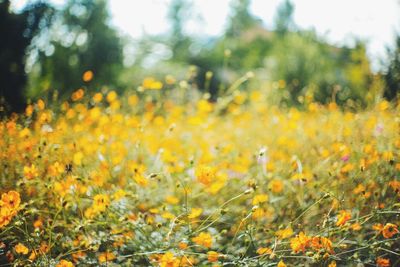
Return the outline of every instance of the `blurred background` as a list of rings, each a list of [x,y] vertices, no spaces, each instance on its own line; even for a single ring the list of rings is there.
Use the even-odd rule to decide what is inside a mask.
[[[38,98],[67,98],[77,89],[82,88],[90,92],[112,89],[122,94],[128,90],[140,90],[144,80],[157,81],[155,89],[172,90],[179,81],[185,80],[191,87],[210,94],[210,100],[215,100],[233,83],[242,77],[252,77],[251,86],[275,92],[270,96],[277,104],[287,106],[300,106],[306,101],[325,103],[333,102],[356,108],[365,108],[384,98],[396,101],[400,92],[400,2],[395,0],[378,1],[370,0],[328,0],[324,1],[276,0],[149,0],[144,1],[102,0],[50,0],[46,1],[0,0],[0,104],[2,111],[21,111],[27,103]]]

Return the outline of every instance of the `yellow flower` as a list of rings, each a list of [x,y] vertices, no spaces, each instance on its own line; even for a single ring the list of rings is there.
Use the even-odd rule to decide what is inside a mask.
[[[173,196],[167,196],[165,199],[166,202],[172,205],[175,205],[179,203],[179,199],[177,197]]]
[[[38,109],[40,110],[44,110],[45,108],[45,102],[41,99],[40,98],[37,102]]]
[[[0,207],[0,228],[1,228],[7,225],[11,222],[12,219],[15,214],[15,211],[11,210],[8,208],[4,207]]]
[[[208,261],[210,262],[214,262],[218,261],[219,255],[219,253],[214,251],[210,251],[208,252],[207,253]]]
[[[26,246],[21,243],[18,243],[14,248],[16,252],[16,253],[26,255],[28,254],[29,250]]]
[[[265,210],[262,208],[257,208],[253,210],[252,214],[252,218],[256,220],[263,218],[266,214]]]
[[[163,85],[163,83],[154,79],[153,77],[148,77],[143,80],[143,84],[142,85],[144,89],[157,90],[158,90],[162,89]]]
[[[198,181],[206,186],[211,184],[211,182],[213,182],[216,177],[216,170],[213,168],[208,166],[200,165],[196,170],[195,174]]]
[[[258,253],[256,254],[263,255],[270,254],[272,253],[272,249],[267,247],[262,247],[258,248],[256,252]]]
[[[33,105],[28,105],[25,110],[25,112],[26,116],[30,117],[33,113],[34,109]]]
[[[199,235],[193,238],[192,237],[192,241],[198,245],[206,247],[206,248],[210,248],[212,245],[212,237],[209,233],[201,232]]]
[[[288,228],[276,231],[275,235],[280,239],[284,239],[289,237],[293,235],[293,231],[291,227],[288,227]]]
[[[345,225],[347,221],[351,219],[351,214],[350,212],[345,210],[341,210],[340,212],[339,210],[339,215],[337,216],[337,220],[336,224],[337,226],[341,226]]]
[[[18,192],[12,190],[7,193],[3,193],[1,198],[0,205],[2,207],[4,207],[14,211],[18,210],[19,207],[21,202],[20,195]]]
[[[55,163],[49,166],[48,168],[48,172],[50,176],[56,176],[61,175],[64,171],[65,169],[59,162],[55,162]]]
[[[258,204],[266,202],[268,199],[268,195],[264,194],[261,194],[254,196],[252,203],[252,205],[258,205]]]
[[[114,261],[112,260],[116,259],[116,257],[112,252],[107,252],[109,251],[101,253],[100,253],[98,257],[99,264],[100,262],[101,264],[107,262]]]
[[[138,104],[139,100],[138,96],[136,95],[131,95],[130,97],[129,95],[128,102],[130,106],[136,106]]]
[[[20,131],[19,136],[21,138],[26,138],[30,136],[31,134],[30,130],[28,128],[24,128],[24,129]]]
[[[116,92],[114,91],[110,91],[107,95],[106,97],[107,101],[107,102],[111,103],[115,101],[116,100],[118,96]]]
[[[277,267],[286,267],[287,265],[282,261],[284,260],[280,260],[277,265]]]
[[[387,110],[390,106],[390,103],[388,101],[384,100],[380,102],[377,106],[379,110],[379,111],[383,111]]]
[[[175,217],[172,213],[168,212],[165,212],[160,215],[163,217],[163,218],[171,220],[175,218]]]
[[[181,264],[180,263],[179,259],[176,258],[173,253],[169,252],[166,252],[160,259],[159,261],[160,267],[177,267]]]
[[[74,164],[75,164],[79,166],[82,164],[82,160],[84,156],[82,152],[78,151],[80,152],[76,152],[73,156],[73,160]]]
[[[124,190],[120,189],[116,191],[113,195],[113,199],[117,201],[126,196],[127,193]]]
[[[106,210],[106,209],[110,204],[110,199],[108,195],[100,194],[98,194],[94,196],[93,208],[97,211],[98,211],[102,212]]]
[[[65,260],[61,260],[56,266],[57,267],[74,267],[73,263],[69,261]]]
[[[144,175],[139,174],[135,174],[133,178],[137,184],[138,184],[143,187],[146,187],[148,184],[148,179],[143,176]]]
[[[301,251],[304,253],[306,249],[306,248],[309,244],[310,240],[310,237],[306,236],[303,232],[300,232],[299,235],[298,235],[290,240],[290,245],[294,253],[297,253]]]
[[[39,175],[38,171],[34,164],[29,165],[31,166],[24,166],[23,170],[24,174],[24,175],[28,180],[38,177]]]
[[[188,216],[189,219],[194,219],[198,217],[202,214],[203,210],[202,208],[192,208],[191,212]]]
[[[213,109],[213,105],[208,101],[204,99],[202,99],[198,101],[197,106],[199,112],[203,114],[206,114],[212,111]]]

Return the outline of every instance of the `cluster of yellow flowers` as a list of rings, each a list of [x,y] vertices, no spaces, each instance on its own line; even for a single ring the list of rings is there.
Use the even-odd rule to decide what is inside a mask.
[[[21,202],[20,195],[18,192],[14,191],[10,191],[2,194],[0,202],[0,229],[9,224],[13,218],[18,212]]]
[[[147,77],[139,91],[121,97],[114,90],[90,94],[79,88],[65,103],[47,103],[41,100],[29,105],[24,113],[0,120],[0,182],[2,186],[0,206],[0,261],[24,266],[33,265],[68,267],[76,265],[122,266],[293,266],[306,265],[327,266],[362,264],[384,266],[399,266],[400,243],[399,226],[400,201],[400,124],[399,107],[383,101],[366,111],[341,110],[334,102],[325,106],[310,102],[299,108],[284,108],[268,105],[267,92],[259,90],[245,92],[237,90],[231,95],[210,102],[209,96],[188,90],[188,84],[179,83],[170,77],[165,83]],[[179,95],[163,89],[181,84]],[[82,77],[87,83],[93,79],[93,73],[89,72]]]

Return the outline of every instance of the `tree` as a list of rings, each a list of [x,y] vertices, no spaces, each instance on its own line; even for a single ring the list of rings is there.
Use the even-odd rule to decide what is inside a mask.
[[[106,0],[69,0],[66,6],[59,14],[58,21],[55,25],[50,36],[50,44],[39,52],[39,58],[38,63],[32,74],[34,82],[32,87],[43,90],[54,89],[60,90],[62,95],[66,96],[83,85],[82,78],[82,74],[86,71],[90,70],[94,73],[94,77],[87,89],[97,89],[101,86],[108,85],[117,86],[119,74],[122,68],[122,44],[115,29],[111,28],[108,23],[109,17]],[[49,46],[52,47],[52,53],[47,53]],[[33,96],[39,92],[34,92]]]
[[[278,7],[275,19],[275,30],[278,34],[282,36],[283,35],[289,31],[293,30],[295,26],[294,19],[293,20],[294,6],[290,0],[286,0]]]
[[[10,0],[0,0],[0,35],[2,40],[0,43],[0,90],[1,94],[0,103],[1,110],[16,111],[20,111],[24,108],[25,104],[24,90],[27,82],[27,76],[25,70],[25,57],[27,49],[31,43],[32,39],[41,31],[49,25],[53,14],[53,10],[49,5],[42,1],[34,2],[23,9],[21,13],[17,14],[10,11]]]
[[[190,3],[185,0],[173,0],[170,5],[168,12],[168,19],[171,25],[171,31],[168,39],[169,46],[171,47],[172,57],[171,59],[177,61],[184,61],[188,59],[189,53],[188,49],[192,41],[184,32],[184,26],[188,19],[188,13],[190,9]]]
[[[244,31],[256,25],[260,24],[260,20],[255,17],[251,14],[250,9],[251,0],[234,0],[232,4],[232,13],[229,19],[228,27],[225,33],[227,37],[237,37],[241,35]]]
[[[396,37],[396,44],[394,49],[392,50],[388,50],[388,53],[390,60],[386,73],[384,74],[384,78],[386,85],[384,91],[384,97],[388,99],[388,100],[392,100],[398,98],[400,93],[400,35]]]

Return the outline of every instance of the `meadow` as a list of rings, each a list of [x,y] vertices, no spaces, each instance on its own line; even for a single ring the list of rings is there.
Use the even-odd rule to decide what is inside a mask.
[[[41,99],[27,106],[24,114],[14,114],[0,121],[0,260],[1,266],[161,266],[165,267],[188,266],[400,266],[400,235],[398,230],[400,209],[400,126],[399,105],[382,100],[364,110],[355,110],[339,107],[333,102],[323,106],[306,98],[301,107],[281,107],[268,102],[269,91],[255,88],[244,91],[234,87],[216,101],[192,88],[184,81],[179,82],[168,76],[166,82],[147,77],[138,91],[118,95],[113,89],[91,94],[80,88],[66,101]]]

